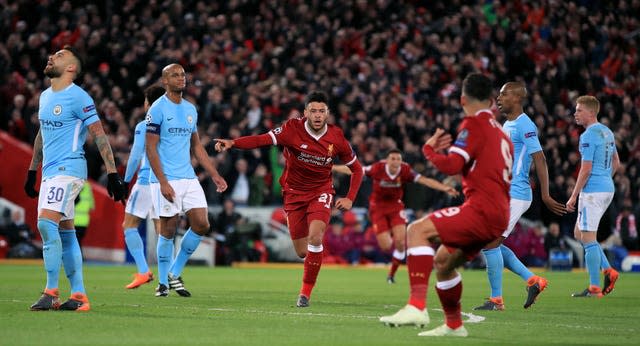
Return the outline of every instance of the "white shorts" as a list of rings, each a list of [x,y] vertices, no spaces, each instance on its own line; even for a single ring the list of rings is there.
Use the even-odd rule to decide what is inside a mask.
[[[56,176],[43,180],[41,184],[38,201],[38,215],[42,209],[45,209],[59,212],[63,215],[60,221],[70,220],[74,219],[75,213],[75,200],[84,185],[84,179],[70,176]]]
[[[511,198],[510,203],[510,214],[508,228],[502,234],[505,239],[511,234],[517,223],[521,217],[529,208],[533,201],[522,200],[516,199]]]
[[[143,185],[136,183],[132,189],[126,205],[125,212],[140,218],[144,219],[148,216],[154,219],[158,219],[158,217],[153,206],[151,195],[151,190],[150,185]]]
[[[613,192],[601,192],[589,193],[581,192],[578,199],[578,211],[577,226],[580,231],[597,231],[601,218],[607,209],[613,198],[614,194]]]
[[[170,202],[162,195],[159,182],[150,184],[151,188],[151,194],[154,208],[157,214],[161,217],[171,217],[180,214],[181,212],[185,213],[191,209],[198,208],[207,208],[208,206],[203,190],[197,178],[190,179],[172,180],[168,182],[174,190],[175,196],[173,203]]]

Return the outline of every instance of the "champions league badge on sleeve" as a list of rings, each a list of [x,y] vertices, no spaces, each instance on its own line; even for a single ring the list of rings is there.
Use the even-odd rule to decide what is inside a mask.
[[[468,131],[467,129],[463,129],[458,135],[454,144],[455,146],[462,147],[466,147],[467,145]]]

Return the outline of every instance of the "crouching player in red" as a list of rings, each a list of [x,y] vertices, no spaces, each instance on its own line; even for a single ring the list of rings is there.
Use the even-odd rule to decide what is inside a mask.
[[[458,191],[454,188],[432,179],[423,176],[411,168],[409,164],[403,162],[401,152],[397,149],[393,149],[388,152],[386,160],[381,160],[370,165],[364,167],[364,174],[373,181],[373,190],[369,198],[369,217],[372,222],[378,244],[383,251],[389,251],[394,248],[391,262],[391,266],[387,276],[387,282],[391,284],[395,283],[395,274],[400,264],[405,258],[406,216],[404,212],[405,207],[403,202],[404,184],[411,182],[418,183],[436,190],[442,191],[451,196],[458,196]],[[334,165],[333,170],[340,173],[351,174],[350,169],[343,165]]]
[[[322,239],[329,220],[335,192],[333,187],[331,169],[336,156],[351,169],[350,187],[347,196],[336,200],[334,205],[341,210],[350,210],[363,178],[362,167],[340,128],[327,124],[329,113],[327,95],[321,92],[311,92],[305,102],[304,117],[289,120],[282,126],[260,135],[240,137],[234,140],[226,139],[216,139],[216,150],[220,152],[231,148],[248,149],[271,145],[284,146],[285,168],[280,180],[282,187],[285,211],[287,215],[287,221],[292,241],[298,256],[305,259],[302,285],[296,307],[307,307],[322,263],[323,253]]]
[[[476,255],[485,245],[501,236],[508,223],[509,215],[509,195],[513,150],[513,145],[489,109],[492,103],[491,96],[492,84],[486,76],[473,73],[464,79],[460,101],[466,115],[460,126],[455,142],[450,146],[451,138],[440,128],[423,146],[423,153],[441,172],[451,175],[462,173],[463,192],[466,200],[461,206],[441,209],[409,225],[407,259],[410,284],[410,295],[408,304],[394,315],[381,317],[380,321],[386,324],[397,325],[411,324],[426,325],[429,321],[426,305],[426,294],[430,272],[435,262],[437,280],[436,289],[445,314],[445,324],[432,330],[419,333],[420,336],[453,336],[466,337],[468,333],[462,323],[461,312],[462,278],[455,268]],[[431,244],[438,239],[442,242],[435,255]],[[449,147],[448,154],[438,152]]]

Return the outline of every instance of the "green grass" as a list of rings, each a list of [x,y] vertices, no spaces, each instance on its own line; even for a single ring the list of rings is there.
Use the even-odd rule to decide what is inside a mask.
[[[544,272],[551,284],[531,309],[522,309],[525,293],[523,282],[512,273],[505,273],[504,294],[507,310],[502,312],[473,312],[485,318],[482,322],[465,324],[471,336],[463,339],[417,337],[418,328],[388,328],[378,322],[379,316],[393,313],[405,303],[409,293],[405,268],[398,273],[396,286],[385,284],[385,268],[324,267],[321,273],[309,309],[294,308],[303,267],[227,268],[187,267],[183,275],[187,287],[194,296],[182,299],[173,292],[166,299],[152,296],[157,281],[136,290],[125,290],[124,286],[130,279],[135,267],[85,265],[85,282],[92,308],[88,313],[52,311],[46,312],[31,312],[28,308],[39,296],[44,284],[45,277],[42,265],[0,264],[0,345],[44,344],[156,344],[190,345],[195,344],[291,345],[388,345],[427,344],[556,344],[587,345],[638,344],[640,313],[640,275],[622,274],[614,293],[602,299],[571,299],[570,294],[587,286],[586,272]],[[463,271],[463,311],[469,313],[489,294],[484,271]],[[432,274],[428,302],[432,321],[428,329],[440,325],[443,320]],[[61,279],[61,295],[68,297],[68,285],[63,275]]]

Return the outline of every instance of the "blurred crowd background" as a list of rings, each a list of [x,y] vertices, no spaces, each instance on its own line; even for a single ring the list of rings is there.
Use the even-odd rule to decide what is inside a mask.
[[[526,82],[530,95],[524,111],[535,121],[548,162],[552,197],[565,203],[576,180],[580,159],[577,145],[582,129],[573,123],[574,99],[581,94],[594,94],[601,102],[600,120],[614,131],[622,166],[615,178],[616,196],[601,225],[600,240],[625,230],[638,241],[633,215],[640,218],[640,78],[638,48],[640,29],[640,0],[600,1],[439,1],[363,0],[319,1],[261,1],[241,0],[219,1],[105,0],[93,4],[82,1],[22,0],[0,0],[0,128],[31,144],[38,130],[37,114],[39,93],[48,86],[42,72],[49,55],[68,43],[79,50],[85,63],[82,76],[76,81],[93,97],[123,172],[133,138],[131,129],[144,118],[142,90],[159,80],[162,67],[177,61],[187,70],[188,84],[183,96],[198,106],[198,125],[201,138],[215,164],[231,186],[222,197],[201,169],[197,170],[211,205],[220,205],[227,198],[239,205],[276,205],[281,201],[278,180],[282,170],[283,160],[278,148],[216,154],[212,139],[262,133],[301,113],[304,96],[310,90],[323,90],[330,95],[331,122],[342,128],[364,165],[383,158],[387,150],[397,148],[403,151],[404,160],[425,176],[446,179],[421,157],[420,147],[435,128],[442,127],[454,133],[463,113],[458,101],[462,79],[470,72],[481,71],[494,81],[495,95],[503,83],[514,79]],[[414,184],[407,189],[406,204],[417,216],[441,207],[462,202]],[[540,203],[538,185],[533,177],[534,203],[525,216],[547,227],[556,222],[561,234],[571,237],[576,214],[557,218]],[[95,146],[89,141],[87,148],[90,178],[106,181]],[[371,184],[365,181],[355,206],[366,207]],[[348,177],[336,177],[337,193],[345,193]]]

